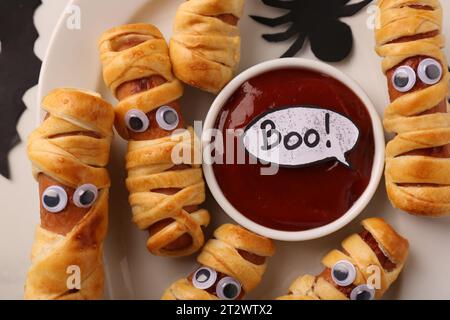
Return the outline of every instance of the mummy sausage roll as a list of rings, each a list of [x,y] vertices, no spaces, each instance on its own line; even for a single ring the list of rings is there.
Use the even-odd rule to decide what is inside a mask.
[[[275,249],[272,241],[252,233],[238,226],[227,224],[216,230],[215,237],[206,244],[197,260],[201,266],[187,278],[175,282],[164,294],[162,300],[237,300],[242,298],[259,284],[266,269],[268,258],[274,255]]]
[[[299,278],[292,284],[289,295],[279,298],[280,300],[370,300],[381,297],[398,277],[407,259],[409,247],[408,241],[402,237],[388,224],[380,218],[372,218],[363,221],[362,224],[365,230],[361,233],[352,235],[342,242],[343,251],[336,250],[332,251],[321,261],[326,268],[319,276],[306,275]]]
[[[233,78],[240,60],[240,49],[241,41],[237,24],[243,13],[244,0],[189,0],[181,4],[176,14],[174,26],[174,33],[170,43],[170,54],[175,74],[177,78],[190,85],[212,93],[217,93]]]
[[[47,118],[40,127],[31,134],[28,145],[28,155],[32,163],[34,176],[39,183],[41,224],[37,228],[35,241],[32,251],[32,265],[29,271],[25,287],[25,299],[101,299],[103,291],[103,275],[102,250],[108,222],[108,199],[110,180],[105,167],[108,163],[114,117],[113,108],[98,96],[73,89],[56,89],[43,100],[43,108],[47,113]],[[75,278],[69,279],[72,272]]]
[[[192,128],[185,130],[178,100],[183,95],[183,88],[180,82],[173,76],[166,42],[158,29],[151,25],[143,24],[134,24],[115,28],[105,33],[100,40],[100,51],[104,69],[104,79],[107,85],[120,102],[115,108],[116,114],[115,127],[122,137],[130,141],[126,161],[128,173],[127,186],[130,192],[129,200],[133,211],[133,220],[141,230],[148,230],[150,235],[147,244],[148,250],[155,255],[176,257],[189,255],[200,249],[204,243],[203,227],[209,225],[210,217],[208,211],[197,208],[205,199],[205,186],[200,165],[194,163],[194,155],[198,155],[199,145]],[[174,159],[174,152],[181,148],[180,159]]]
[[[383,58],[383,70],[387,77],[391,104],[386,108],[384,125],[387,131],[398,134],[387,146],[386,175],[387,191],[392,204],[396,207],[413,214],[427,216],[442,216],[450,214],[450,118],[447,101],[449,77],[446,59],[442,50],[445,42],[442,32],[442,9],[438,0],[379,0],[381,27],[376,31],[377,52]]]

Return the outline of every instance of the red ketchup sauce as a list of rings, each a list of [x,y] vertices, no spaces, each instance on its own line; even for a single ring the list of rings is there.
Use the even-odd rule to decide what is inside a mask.
[[[299,69],[287,69],[268,72],[246,82],[235,92],[220,112],[216,125],[225,137],[226,129],[244,129],[257,116],[269,110],[292,105],[311,105],[318,106],[338,112],[350,118],[360,128],[360,138],[356,147],[346,155],[352,170],[335,160],[302,168],[280,168],[278,174],[271,176],[261,176],[261,164],[217,164],[213,166],[217,181],[226,198],[235,208],[248,218],[266,227],[284,231],[302,231],[326,225],[341,217],[359,198],[367,187],[371,177],[375,149],[371,118],[364,104],[355,93],[342,83],[330,77],[316,72]]]

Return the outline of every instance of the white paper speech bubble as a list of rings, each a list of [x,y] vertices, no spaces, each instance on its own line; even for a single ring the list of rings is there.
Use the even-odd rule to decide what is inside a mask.
[[[332,159],[336,159],[347,167],[351,167],[346,158],[346,154],[355,147],[359,139],[360,132],[357,126],[347,117],[334,111],[315,106],[291,106],[273,110],[260,115],[247,126],[243,139],[244,146],[251,155],[263,161],[285,167],[298,167],[307,166]]]

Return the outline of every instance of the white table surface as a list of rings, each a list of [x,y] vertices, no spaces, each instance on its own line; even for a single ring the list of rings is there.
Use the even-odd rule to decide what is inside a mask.
[[[9,239],[9,241],[0,241],[0,299],[21,299],[23,295],[23,288],[16,283],[24,283],[27,271],[30,264],[30,250],[34,237],[35,221],[30,221],[29,217],[39,212],[39,203],[35,200],[38,196],[38,191],[34,183],[30,183],[31,175],[31,167],[26,156],[26,144],[22,142],[9,155],[11,170],[11,181],[0,176],[0,211],[2,219],[0,226],[0,232],[3,240]],[[42,0],[42,5],[36,10],[34,19],[36,27],[40,36],[35,43],[35,53],[42,61],[55,26],[67,3],[67,0]],[[27,108],[18,123],[18,131],[22,141],[26,141],[27,137],[35,127],[37,103],[37,85],[27,91],[23,98]],[[10,194],[23,194],[23,202],[20,206],[20,213],[16,203],[7,200]],[[20,219],[9,219],[13,215],[19,215]],[[24,168],[30,168],[30,170],[20,170]]]

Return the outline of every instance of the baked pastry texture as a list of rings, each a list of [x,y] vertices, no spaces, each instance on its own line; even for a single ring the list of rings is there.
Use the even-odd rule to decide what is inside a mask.
[[[267,266],[267,259],[275,254],[275,244],[270,240],[255,234],[239,226],[227,224],[217,229],[214,234],[214,239],[210,239],[197,259],[201,266],[187,278],[179,280],[170,286],[163,295],[162,300],[236,300],[241,299],[248,293],[257,287],[261,281]]]
[[[126,165],[128,176],[126,183],[130,193],[129,201],[132,207],[134,221],[141,230],[148,230],[150,235],[147,244],[148,251],[156,255],[177,257],[190,255],[200,249],[204,243],[203,228],[209,224],[210,216],[207,211],[197,207],[205,201],[205,187],[201,167],[201,155],[199,142],[192,128],[185,128],[178,100],[183,94],[183,86],[173,75],[167,45],[161,33],[156,27],[146,24],[132,24],[111,29],[102,36],[99,46],[104,69],[104,78],[107,85],[119,101],[115,109],[116,113],[115,125],[121,136],[129,141]]]
[[[101,299],[103,292],[103,264],[102,260],[103,242],[106,234],[108,222],[108,198],[110,183],[108,173],[104,166],[108,164],[114,116],[113,107],[103,100],[98,95],[74,89],[55,89],[42,101],[42,107],[47,113],[47,117],[39,128],[30,135],[28,145],[28,156],[32,163],[34,176],[39,181],[41,202],[41,224],[37,227],[35,240],[32,251],[32,264],[27,277],[25,288],[25,299],[43,300],[62,299],[67,300],[90,299]],[[71,287],[71,273],[77,270],[79,279],[73,279],[74,287]]]
[[[408,241],[402,237],[388,224],[382,218],[371,218],[363,221],[364,232],[357,234],[353,234],[342,242],[343,251],[333,250],[323,258],[322,262],[326,269],[318,276],[307,275],[299,277],[292,285],[288,295],[278,298],[282,300],[366,300],[381,298],[401,273],[408,256],[409,246]]]
[[[241,40],[237,23],[243,14],[244,0],[189,0],[181,4],[177,12],[175,19],[173,36],[170,42],[170,55],[172,60],[174,72],[177,78],[190,85],[212,93],[217,93],[233,78],[240,60],[240,50]]]
[[[386,155],[386,184],[389,197],[395,207],[416,215],[436,217],[450,214],[450,119],[447,98],[449,92],[448,85],[450,78],[447,69],[447,62],[443,50],[445,40],[442,34],[442,8],[438,0],[380,0],[378,4],[380,9],[380,26],[376,33],[377,52],[383,59],[382,68],[387,77],[391,103],[386,109],[384,123],[386,130],[397,135],[387,146]]]

